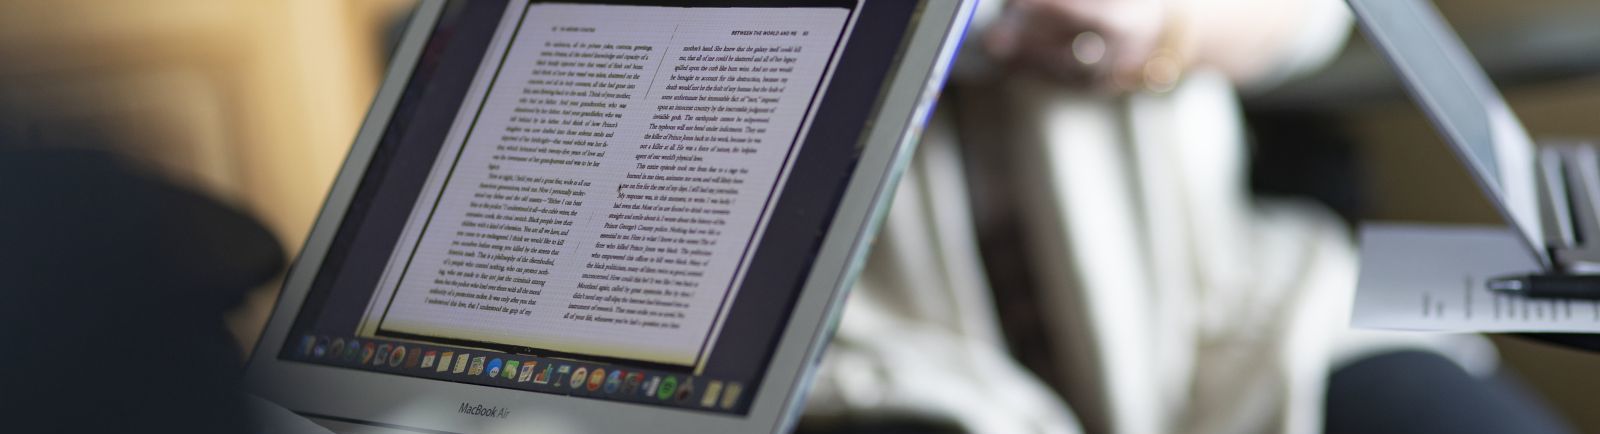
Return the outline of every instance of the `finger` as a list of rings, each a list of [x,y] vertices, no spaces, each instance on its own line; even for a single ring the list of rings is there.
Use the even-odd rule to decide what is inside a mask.
[[[1109,58],[1116,51],[1108,46],[1114,39],[1082,19],[1082,15],[1075,12],[1069,13],[1056,6],[1061,0],[1020,0],[1009,4],[992,39],[985,42],[993,45],[995,57],[1012,68],[1037,74],[1061,83],[1078,87],[1091,86],[1107,80],[1115,63]]]
[[[1023,35],[1025,20],[1022,12],[1014,8],[1007,8],[986,34],[983,41],[986,49],[990,56],[997,60],[1008,61],[1016,56]]]
[[[1103,30],[1114,27],[1107,20],[1107,10],[1113,6],[1104,2],[1069,0],[1031,0],[1022,2],[1026,5],[1018,9],[1025,9],[1029,11],[1029,16],[1037,19],[1043,24],[1049,24],[1046,28],[1054,28],[1059,29],[1066,33],[1077,33],[1077,31],[1086,29]]]
[[[1020,66],[1064,84],[1082,86],[1092,82],[1098,74],[1098,65],[1082,63],[1074,52],[1070,43],[1064,43],[1054,39],[1037,39],[1023,44],[1021,48],[1025,54],[1018,56]]]

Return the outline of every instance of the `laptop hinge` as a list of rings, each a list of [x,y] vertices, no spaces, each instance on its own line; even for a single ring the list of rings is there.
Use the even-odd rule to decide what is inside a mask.
[[[1539,165],[1541,217],[1544,221],[1545,234],[1552,261],[1558,272],[1582,274],[1600,273],[1600,236],[1600,153],[1587,144],[1561,144],[1541,147]]]

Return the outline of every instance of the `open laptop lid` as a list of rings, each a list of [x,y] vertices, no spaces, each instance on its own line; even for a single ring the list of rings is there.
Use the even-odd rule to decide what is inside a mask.
[[[949,65],[975,1],[755,0],[431,0],[421,2],[370,113],[284,288],[244,377],[252,394],[319,420],[424,432],[483,433],[788,432],[840,310]]]
[[[1348,0],[1370,40],[1398,72],[1410,93],[1479,182],[1486,195],[1510,224],[1518,230],[1527,246],[1544,268],[1552,268],[1539,211],[1535,150],[1530,137],[1483,70],[1431,3],[1424,0]]]

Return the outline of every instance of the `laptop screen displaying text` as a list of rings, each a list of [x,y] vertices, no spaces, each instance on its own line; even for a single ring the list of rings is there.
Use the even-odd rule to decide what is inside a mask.
[[[427,43],[300,308],[279,359],[473,385],[736,414],[747,412],[861,152],[861,142],[920,3],[768,0],[543,2],[452,1]]]

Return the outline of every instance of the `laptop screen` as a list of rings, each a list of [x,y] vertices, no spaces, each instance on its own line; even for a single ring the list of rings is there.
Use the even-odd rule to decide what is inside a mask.
[[[861,149],[862,135],[918,6],[917,2],[796,1],[628,2],[561,3],[475,0],[453,3],[434,30],[279,357],[285,360],[540,393],[743,414],[762,377]]]
[[[1485,192],[1511,224],[1519,230],[1537,258],[1545,259],[1545,242],[1538,206],[1534,146],[1527,133],[1481,67],[1432,4],[1425,0],[1349,0],[1371,41],[1390,61],[1418,103],[1482,185]]]

